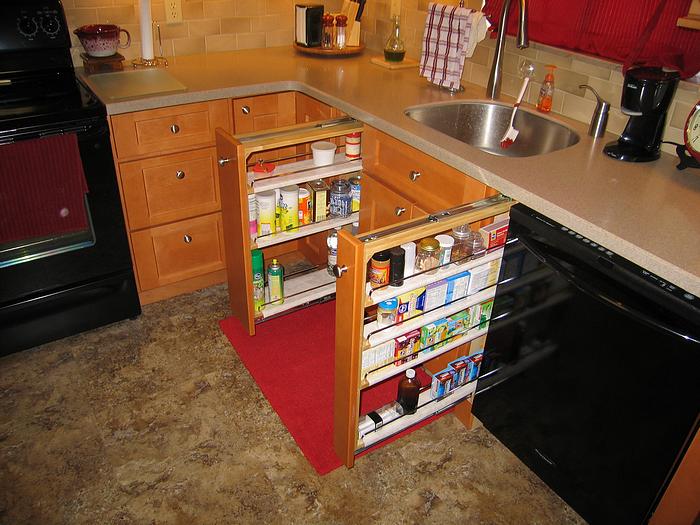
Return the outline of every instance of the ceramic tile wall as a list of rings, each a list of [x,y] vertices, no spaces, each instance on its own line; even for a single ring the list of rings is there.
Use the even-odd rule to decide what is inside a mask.
[[[293,13],[295,0],[181,0],[184,22],[177,24],[165,24],[165,3],[161,0],[151,0],[153,20],[160,23],[164,56],[172,56],[287,45],[294,40],[294,24]],[[70,31],[84,24],[101,23],[117,24],[130,32],[132,39],[131,47],[120,52],[129,60],[140,56],[139,0],[63,0]],[[74,63],[83,65],[79,55],[82,49],[76,36],[72,34]],[[331,0],[323,3],[336,10],[341,0]],[[159,53],[156,40],[155,52]]]
[[[598,91],[601,96],[612,104],[607,130],[619,135],[629,119],[620,112],[620,101],[623,78],[619,64],[531,42],[530,48],[522,50],[516,48],[513,38],[509,37],[505,48],[502,93],[516,97],[521,82],[517,74],[518,68],[525,59],[535,63],[535,82],[531,82],[527,95],[528,102],[535,103],[546,71],[544,67],[547,63],[556,65],[555,80],[555,92],[552,111],[583,122],[589,122],[596,105],[592,92],[579,89],[579,84],[588,84]],[[683,143],[683,126],[692,107],[700,98],[700,87],[699,83],[681,82],[669,112],[663,139]],[[408,56],[415,58],[420,56],[428,0],[404,0],[401,4],[401,29]],[[369,48],[381,50],[390,30],[389,20],[390,0],[375,0],[368,3],[363,20],[363,38]],[[463,80],[486,87],[495,48],[495,40],[488,38],[478,45],[474,54],[465,64]],[[674,146],[662,145],[666,152],[675,153]],[[444,3],[457,3],[448,0]]]

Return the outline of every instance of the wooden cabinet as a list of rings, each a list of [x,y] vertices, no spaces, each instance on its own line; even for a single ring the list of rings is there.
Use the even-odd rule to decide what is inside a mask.
[[[306,144],[368,129],[351,119],[345,122],[327,121],[323,127],[302,124],[272,132],[235,137],[221,130],[217,131],[217,155],[223,162],[220,171],[223,222],[231,310],[251,335],[255,334],[256,324],[293,309],[336,296],[335,449],[348,467],[353,465],[355,456],[367,448],[437,412],[451,407],[468,427],[471,423],[471,397],[474,392],[475,380],[460,386],[449,395],[432,401],[428,390],[423,391],[420,411],[385,427],[381,432],[359,434],[359,401],[363,391],[400,374],[409,367],[423,365],[428,371],[436,371],[445,363],[469,353],[471,340],[482,337],[487,329],[481,317],[475,326],[466,326],[443,346],[415,347],[407,364],[389,357],[387,362],[374,368],[366,366],[365,359],[369,352],[444,316],[466,314],[467,309],[481,305],[493,298],[495,287],[491,284],[468,296],[464,280],[461,297],[403,323],[380,329],[371,313],[383,296],[389,298],[458,275],[462,280],[471,268],[500,262],[501,250],[496,250],[477,260],[446,263],[436,276],[420,272],[406,279],[402,287],[368,290],[366,280],[368,263],[373,254],[405,243],[448,231],[455,226],[480,221],[509,209],[512,201],[500,196],[461,208],[452,208],[449,214],[434,219],[428,218],[421,204],[438,202],[430,196],[424,197],[423,181],[407,193],[394,190],[401,171],[408,167],[424,170],[428,181],[445,183],[446,173],[455,174],[445,166],[396,142],[371,146],[372,150],[380,153],[380,162],[375,155],[369,171],[364,168],[364,159],[347,162],[341,154],[333,165],[318,167],[306,159],[278,166],[271,173],[257,174],[249,169],[251,155],[278,148]],[[391,229],[375,229],[358,238],[346,228],[358,217],[337,217],[265,235],[250,234],[249,200],[264,192],[319,179],[331,179],[352,174],[363,169],[360,214],[367,224],[390,224]],[[268,296],[256,306],[253,299],[252,249],[262,249],[266,267],[272,257],[284,260],[295,251],[304,251],[301,240],[319,240],[322,247],[315,266],[299,274],[284,277],[284,303],[275,305]],[[464,195],[485,195],[489,189],[459,173],[450,183],[459,187],[459,193],[437,194],[440,199],[454,201]],[[332,228],[338,228],[338,279],[327,272],[325,241]],[[384,164],[401,155],[401,148],[406,150],[398,170]],[[383,142],[383,134],[374,133],[372,140]],[[389,183],[377,180],[377,173]]]
[[[216,272],[224,268],[223,237],[220,212],[191,218],[164,225],[137,231],[131,233],[132,250],[139,272],[139,284],[144,291],[154,289]]]
[[[364,172],[371,177],[371,186],[370,193],[364,204],[368,213],[361,214],[361,224],[371,229],[397,222],[391,215],[404,208],[403,218],[415,217],[422,211],[429,213],[461,204],[475,201],[489,195],[489,190],[486,185],[456,170],[408,145],[367,125],[363,134],[362,152]],[[396,204],[385,207],[383,198],[390,195]],[[377,202],[373,201],[375,194],[381,199]],[[377,189],[378,184],[384,186],[384,191]]]
[[[123,196],[128,205],[126,211],[127,225],[130,230],[136,230],[221,210],[215,148],[211,147],[181,153],[161,156],[122,163],[120,168]]]
[[[207,102],[183,105],[112,116],[111,121],[115,159],[140,299],[143,304],[224,281],[225,269],[220,211],[221,207],[214,141],[216,128],[232,131],[231,100],[215,100]]]
[[[409,199],[380,182],[371,175],[365,172],[362,178],[362,206],[360,212],[360,229],[365,231],[402,222],[408,219],[424,215],[428,213]]]
[[[138,156],[149,156],[190,149],[194,147],[214,144],[214,132],[215,128],[231,129],[231,118],[229,102],[225,100],[215,100],[213,101],[162,108],[112,116],[111,121],[116,157],[123,160]]]

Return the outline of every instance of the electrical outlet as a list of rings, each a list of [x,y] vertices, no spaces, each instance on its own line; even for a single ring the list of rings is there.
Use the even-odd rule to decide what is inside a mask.
[[[165,0],[165,13],[166,23],[171,24],[178,23],[182,23],[182,9],[181,0]]]

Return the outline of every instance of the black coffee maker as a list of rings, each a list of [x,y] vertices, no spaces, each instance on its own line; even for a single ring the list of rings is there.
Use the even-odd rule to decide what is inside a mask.
[[[660,148],[667,112],[673,98],[680,76],[677,71],[668,71],[655,67],[639,67],[626,71],[621,100],[621,111],[630,117],[628,122],[618,141],[607,144],[603,151],[608,155],[616,159],[632,162],[644,162],[656,160],[660,157]]]

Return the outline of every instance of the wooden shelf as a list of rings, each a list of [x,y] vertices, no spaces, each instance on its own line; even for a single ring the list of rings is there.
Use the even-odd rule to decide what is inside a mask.
[[[369,283],[367,283],[367,306],[373,305],[383,301],[403,294],[424,286],[431,283],[480,266],[495,260],[501,259],[503,252],[503,248],[499,248],[480,257],[461,264],[452,263],[439,268],[436,274],[431,274],[424,273],[417,275],[404,278],[404,285],[400,287],[385,286],[381,288],[373,289]]]
[[[397,366],[391,363],[364,374],[361,384],[362,389],[372,386],[400,373],[446,353],[453,349],[476,339],[488,333],[488,324],[485,328],[474,327],[466,332],[460,337],[456,337],[443,346],[436,350],[428,351],[421,351],[415,354],[416,358]]]
[[[427,324],[456,313],[469,307],[491,299],[495,296],[495,292],[496,286],[494,285],[481,291],[438,308],[422,315],[417,316],[401,323],[379,330],[376,321],[372,321],[364,326],[364,336],[371,346],[375,346],[400,336],[414,329],[418,329]]]
[[[318,300],[335,293],[336,283],[336,278],[328,274],[327,270],[325,268],[315,271],[309,272],[299,276],[290,278],[284,281],[284,287],[285,299],[283,303],[278,305],[272,304],[266,304],[261,312],[261,316],[259,321],[278,315],[284,312],[304,305],[310,302]]]
[[[253,193],[268,191],[294,184],[301,184],[315,180],[357,172],[362,170],[362,160],[358,159],[350,161],[346,160],[344,152],[335,155],[334,164],[320,167],[314,165],[312,160],[305,160],[278,166],[271,172],[265,173],[248,172],[248,180],[252,182]]]
[[[420,394],[416,413],[409,415],[405,415],[379,428],[364,435],[358,442],[355,454],[398,433],[415,424],[434,415],[450,408],[459,402],[464,400],[475,393],[476,386],[476,380],[459,387],[450,394],[444,397],[434,400],[431,399],[430,388]]]
[[[277,233],[262,237],[257,238],[254,244],[253,248],[257,247],[261,249],[267,247],[286,242],[292,240],[302,238],[317,233],[357,222],[359,221],[359,212],[356,212],[347,217],[334,218],[323,221],[302,226],[294,230]]]

